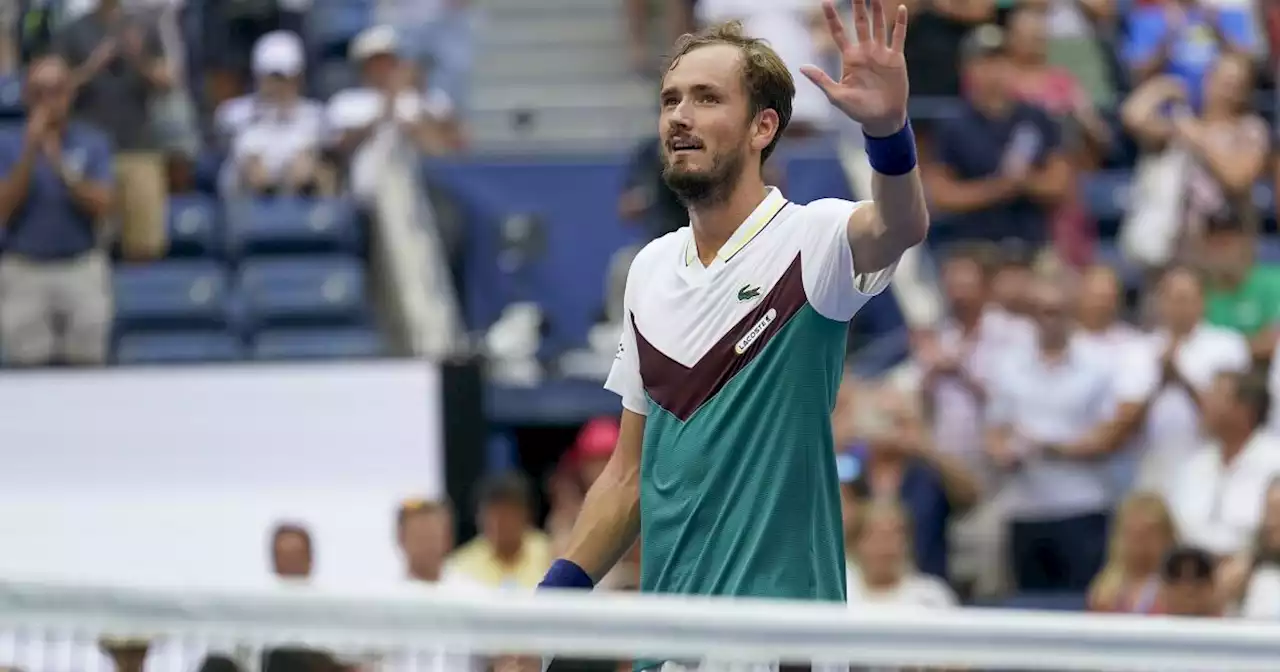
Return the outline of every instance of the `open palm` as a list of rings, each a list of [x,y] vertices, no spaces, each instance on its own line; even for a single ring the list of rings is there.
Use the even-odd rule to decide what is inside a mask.
[[[800,70],[823,91],[833,105],[854,120],[862,124],[866,134],[882,138],[895,132],[906,122],[909,85],[903,50],[907,27],[907,9],[902,4],[898,6],[890,28],[886,21],[884,0],[870,0],[871,9],[869,17],[866,0],[853,0],[856,43],[850,42],[840,17],[831,0],[824,0],[823,7],[827,25],[833,40],[840,53],[841,69],[838,82],[815,66],[804,66]]]

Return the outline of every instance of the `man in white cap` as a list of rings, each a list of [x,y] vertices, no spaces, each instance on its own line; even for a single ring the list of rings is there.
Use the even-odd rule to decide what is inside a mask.
[[[217,125],[230,150],[221,185],[226,194],[308,193],[317,189],[319,158],[324,129],[324,110],[322,104],[301,96],[305,57],[302,41],[296,34],[286,31],[275,31],[262,37],[255,45],[252,57],[252,67],[256,82],[256,92],[224,103],[217,112]]]
[[[377,180],[379,165],[384,165],[392,152],[408,145],[430,153],[446,152],[457,146],[453,122],[454,106],[448,95],[438,89],[420,90],[414,66],[399,56],[400,45],[394,27],[384,25],[371,27],[355,37],[350,48],[350,59],[360,67],[362,85],[340,91],[329,101],[328,123],[336,135],[334,139],[339,155],[350,157],[350,179],[353,191],[360,196],[371,195]]]

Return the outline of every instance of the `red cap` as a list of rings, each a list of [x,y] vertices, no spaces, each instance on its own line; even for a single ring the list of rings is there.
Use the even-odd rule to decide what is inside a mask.
[[[575,460],[602,459],[608,458],[614,450],[620,433],[619,424],[615,418],[607,417],[600,417],[591,420],[584,424],[575,441],[572,451],[572,456]]]

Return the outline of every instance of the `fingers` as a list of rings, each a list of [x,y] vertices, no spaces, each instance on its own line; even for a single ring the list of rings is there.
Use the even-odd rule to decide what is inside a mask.
[[[898,5],[893,24],[891,37],[888,46],[892,51],[899,53],[903,52],[907,31],[908,15],[908,11],[905,5]]]
[[[842,21],[834,5],[831,0],[824,0],[823,5],[824,16],[828,27],[829,32],[838,50],[842,53],[851,47]]]
[[[886,30],[885,25],[884,0],[871,0],[871,12],[872,38],[876,43],[881,44],[885,43]],[[855,0],[856,4],[862,4],[862,3]]]
[[[872,39],[866,4],[866,0],[853,0],[853,6],[855,33],[859,44],[870,44]],[[824,7],[829,24],[833,20],[839,23],[839,17],[833,5],[825,2]]]
[[[832,96],[837,84],[834,80],[821,69],[813,65],[805,65],[800,68],[801,73],[823,91],[828,97]]]

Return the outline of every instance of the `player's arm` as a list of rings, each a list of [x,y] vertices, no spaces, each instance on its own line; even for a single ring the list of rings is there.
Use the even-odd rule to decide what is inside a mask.
[[[616,448],[605,468],[587,494],[573,528],[563,560],[570,562],[583,570],[593,583],[599,581],[634,544],[640,531],[639,489],[640,454],[646,417],[625,409],[621,417],[620,432]]]
[[[539,586],[545,588],[591,589],[635,543],[640,531],[639,493],[641,453],[648,402],[640,373],[633,302],[636,290],[643,282],[636,279],[645,266],[645,250],[633,261],[629,271],[623,302],[627,315],[616,356],[604,387],[618,394],[623,408],[617,445],[605,469],[587,494],[571,533],[565,555],[554,562]]]
[[[863,273],[879,271],[896,263],[904,252],[924,240],[929,227],[929,215],[918,168],[915,164],[914,138],[908,125],[894,134],[884,138],[868,138],[867,149],[873,170],[872,189],[873,203],[855,209],[848,219],[846,231],[857,269]],[[889,152],[909,152],[910,167],[901,172],[906,165],[886,161],[886,157],[876,153],[885,151],[879,143],[890,143]]]

